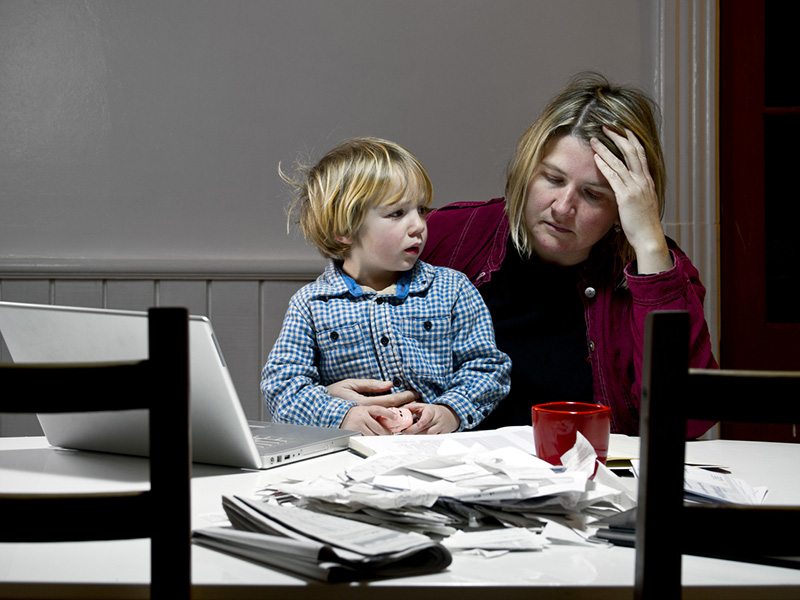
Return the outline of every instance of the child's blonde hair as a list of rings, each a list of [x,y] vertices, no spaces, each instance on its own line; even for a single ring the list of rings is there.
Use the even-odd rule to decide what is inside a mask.
[[[390,141],[367,137],[348,140],[330,151],[313,167],[298,167],[296,179],[280,172],[281,177],[295,188],[295,196],[290,206],[287,230],[291,225],[292,215],[296,208],[299,212],[298,223],[306,240],[314,244],[325,257],[342,260],[351,246],[340,238],[355,240],[368,210],[373,207],[390,205],[398,201],[410,190],[417,193],[424,206],[430,206],[433,196],[432,184],[423,166],[409,151]]]

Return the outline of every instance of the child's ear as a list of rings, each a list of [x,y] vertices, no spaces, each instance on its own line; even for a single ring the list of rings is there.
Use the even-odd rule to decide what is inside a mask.
[[[348,245],[352,245],[353,243],[353,239],[347,236],[336,236],[336,241]]]

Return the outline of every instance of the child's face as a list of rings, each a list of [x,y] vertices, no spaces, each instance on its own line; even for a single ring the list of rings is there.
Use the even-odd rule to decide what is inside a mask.
[[[412,185],[397,202],[387,206],[376,206],[369,209],[355,240],[349,241],[351,247],[344,261],[343,270],[360,285],[366,285],[379,291],[396,282],[400,274],[412,268],[420,255],[427,239],[426,217],[429,210],[425,199],[419,196]]]

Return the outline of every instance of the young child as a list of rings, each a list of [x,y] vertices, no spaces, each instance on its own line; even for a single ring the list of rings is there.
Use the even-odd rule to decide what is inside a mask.
[[[281,331],[262,372],[261,390],[274,421],[359,430],[365,434],[388,434],[398,429],[398,411],[390,406],[403,390],[418,401],[403,405],[416,421],[404,433],[441,433],[474,428],[509,392],[510,359],[496,348],[490,315],[479,293],[462,273],[418,261],[427,238],[426,216],[432,201],[433,188],[425,169],[411,153],[390,141],[359,137],[334,148],[317,165],[305,171],[301,183],[283,177],[298,189],[290,211],[299,208],[299,224],[304,235],[330,262],[316,282],[304,286],[292,297]],[[373,395],[358,402],[335,396],[339,382],[358,378],[385,381],[386,395]]]

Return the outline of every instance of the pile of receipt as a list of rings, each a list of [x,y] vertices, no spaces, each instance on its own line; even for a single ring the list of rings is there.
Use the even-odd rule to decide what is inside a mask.
[[[523,544],[540,545],[542,536],[531,536],[553,522],[588,539],[593,521],[636,506],[629,485],[599,463],[595,472],[594,452],[585,440],[579,440],[574,452],[584,458],[576,462],[566,461],[567,467],[555,468],[518,447],[510,446],[488,450],[478,442],[471,444],[460,443],[454,438],[441,444],[435,452],[416,453],[405,447],[377,452],[360,463],[341,472],[303,481],[283,481],[271,485],[260,494],[280,503],[290,503],[306,509],[401,530],[423,533],[435,539],[448,539],[449,545],[482,546],[467,539],[476,536],[483,538],[492,530],[505,538],[505,545]],[[508,540],[514,531],[527,541]]]

